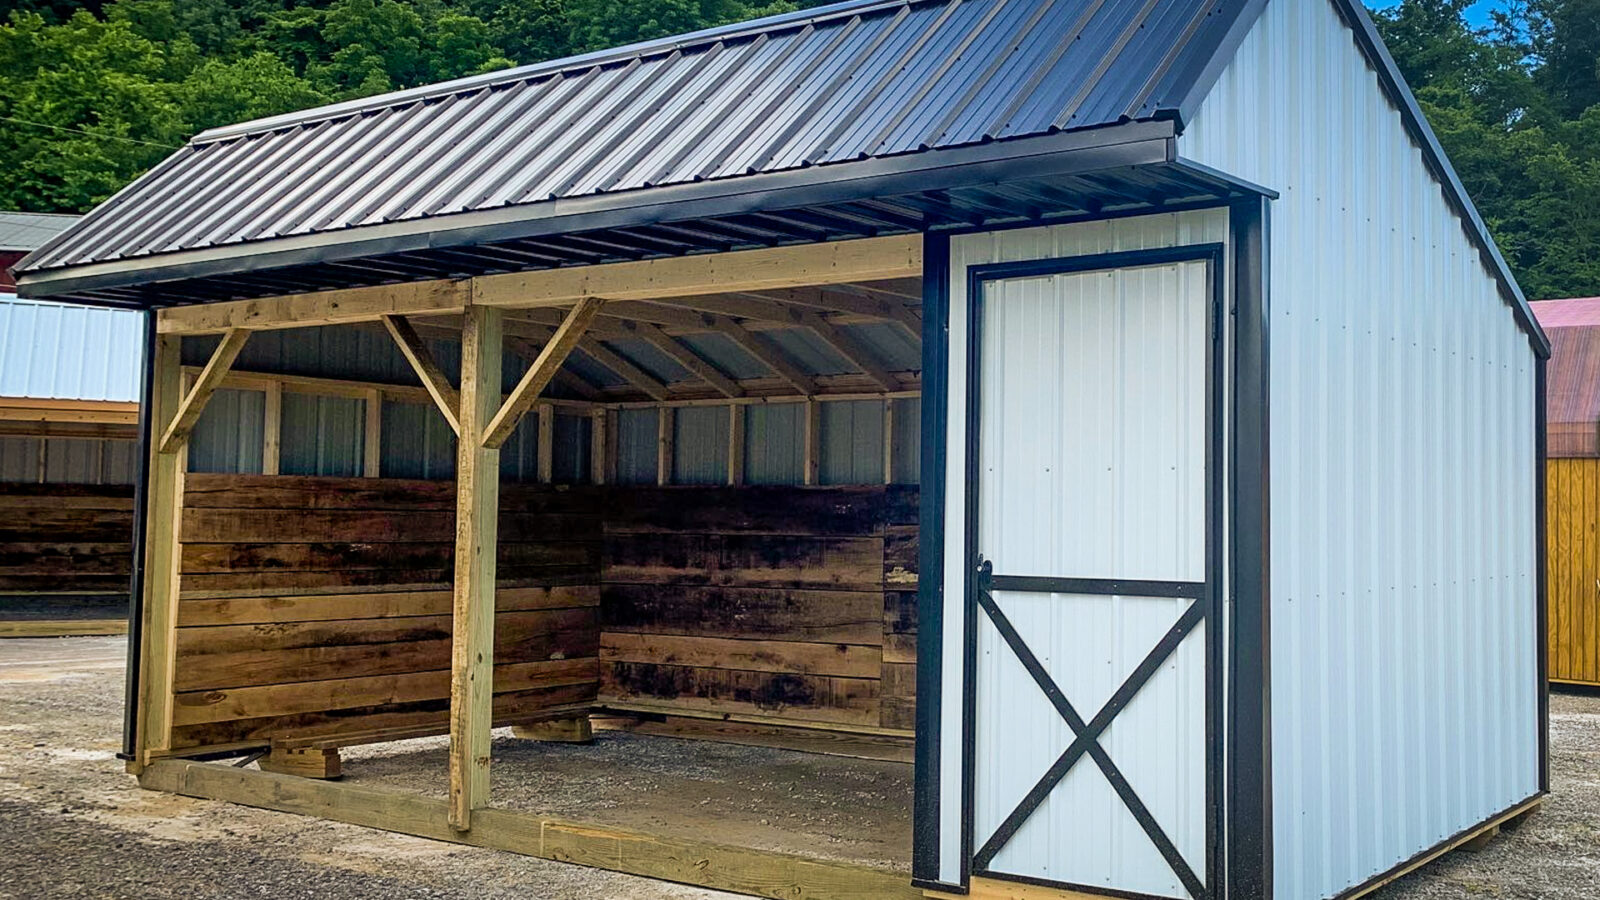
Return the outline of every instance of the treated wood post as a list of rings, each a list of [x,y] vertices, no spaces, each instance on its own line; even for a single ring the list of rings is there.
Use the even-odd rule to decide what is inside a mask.
[[[151,430],[146,546],[141,663],[142,667],[138,747],[138,764],[148,764],[150,751],[169,749],[174,705],[173,688],[183,490],[188,451],[187,434],[163,449],[159,436],[165,434],[177,419],[184,395],[179,336],[158,335],[153,348]]]
[[[502,312],[479,307],[467,307],[463,322],[457,477],[457,503],[450,723],[450,783],[449,824],[459,832],[471,828],[471,810],[488,804],[492,704],[493,656],[499,469],[499,450],[484,447],[485,430],[500,408]]]

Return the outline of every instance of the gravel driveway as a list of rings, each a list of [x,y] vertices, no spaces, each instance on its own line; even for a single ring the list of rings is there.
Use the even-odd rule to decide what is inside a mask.
[[[439,898],[626,900],[649,898],[729,898],[721,894],[525,857],[446,844],[302,817],[139,790],[114,758],[121,728],[122,642],[119,638],[0,639],[0,898],[317,898],[321,900]],[[1496,840],[1483,853],[1454,853],[1375,895],[1380,900],[1443,900],[1447,898],[1540,898],[1544,900],[1600,899],[1600,697],[1556,695],[1552,703],[1553,797],[1525,826]]]

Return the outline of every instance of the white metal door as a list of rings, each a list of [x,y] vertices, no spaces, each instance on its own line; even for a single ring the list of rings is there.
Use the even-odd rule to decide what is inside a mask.
[[[1220,759],[1217,648],[1209,624],[1221,620],[1217,611],[1217,316],[1220,249],[1208,246],[998,265],[972,271],[969,420],[968,539],[972,577],[967,589],[971,702],[968,783],[971,871],[977,874],[1160,897],[1209,897],[1215,858]]]

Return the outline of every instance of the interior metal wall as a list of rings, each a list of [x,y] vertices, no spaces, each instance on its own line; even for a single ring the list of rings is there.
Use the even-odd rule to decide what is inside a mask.
[[[1181,155],[1282,192],[1271,208],[1272,763],[1276,897],[1328,898],[1535,794],[1539,788],[1536,612],[1534,358],[1530,345],[1346,27],[1327,0],[1280,0],[1270,4],[1179,143]]]
[[[137,446],[135,441],[91,438],[0,436],[0,482],[91,484],[132,484],[136,470]]]
[[[1228,238],[1227,212],[1219,209],[1126,218],[1068,225],[957,235],[950,242],[949,376],[945,401],[950,404],[945,445],[944,599],[941,682],[946,693],[940,707],[940,767],[939,880],[959,884],[962,874],[963,796],[963,655],[965,643],[963,586],[966,582],[966,455],[967,439],[964,402],[967,394],[968,312],[967,267],[996,262],[1066,257],[1193,244],[1224,243]],[[1107,808],[1102,815],[1085,815],[1077,820],[1083,839],[1092,843],[1112,824],[1115,809]],[[1038,853],[1064,852],[1065,843],[1036,849]],[[989,702],[1004,702],[1006,698],[996,695]],[[1005,682],[989,681],[999,691]]]

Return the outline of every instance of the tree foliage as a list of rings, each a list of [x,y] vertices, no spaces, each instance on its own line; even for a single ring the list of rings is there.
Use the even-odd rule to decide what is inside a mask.
[[[1406,0],[1375,15],[1379,29],[1528,296],[1535,298],[1600,294],[1600,0],[1531,0],[1505,4],[1496,10],[1488,27],[1472,27],[1465,16],[1473,0]]]
[[[201,129],[677,33],[814,4],[809,0],[0,0],[0,166],[0,208],[80,212],[102,201]],[[1600,294],[1600,0],[1504,0],[1488,27],[1472,27],[1464,15],[1473,0],[1406,0],[1375,15],[1386,41],[1530,296]]]

